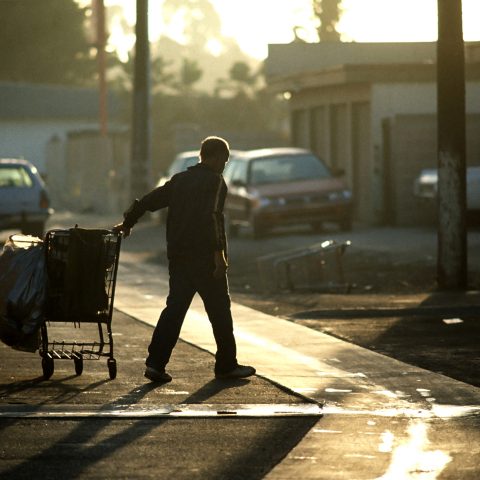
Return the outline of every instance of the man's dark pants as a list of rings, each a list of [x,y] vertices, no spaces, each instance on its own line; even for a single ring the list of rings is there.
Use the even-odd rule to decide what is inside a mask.
[[[204,303],[205,309],[212,326],[217,348],[215,367],[215,373],[226,373],[237,367],[236,349],[230,305],[231,305],[228,288],[228,282],[225,274],[220,280],[213,277],[214,266],[213,255],[207,257],[187,258],[174,258],[169,260],[169,293],[165,308],[161,314],[148,349],[149,354],[146,361],[146,365],[162,371],[168,363],[173,349],[179,337],[183,322],[194,295],[198,292]]]

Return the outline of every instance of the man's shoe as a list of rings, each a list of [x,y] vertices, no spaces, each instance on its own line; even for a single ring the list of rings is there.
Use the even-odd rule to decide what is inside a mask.
[[[144,375],[145,377],[153,382],[159,382],[166,383],[171,381],[172,380],[172,376],[168,374],[165,370],[161,371],[159,371],[151,367],[147,366]]]
[[[222,373],[216,373],[215,376],[218,379],[237,379],[249,377],[255,374],[256,372],[255,368],[248,366],[239,365],[232,370],[228,372]]]

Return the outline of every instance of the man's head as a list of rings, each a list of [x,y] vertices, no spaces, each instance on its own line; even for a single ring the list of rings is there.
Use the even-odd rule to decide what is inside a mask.
[[[229,156],[229,144],[222,138],[214,136],[209,136],[202,141],[200,152],[200,156],[201,162],[209,166],[217,173],[222,173]]]

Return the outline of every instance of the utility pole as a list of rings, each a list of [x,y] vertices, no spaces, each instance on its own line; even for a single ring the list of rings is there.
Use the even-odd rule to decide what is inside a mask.
[[[105,49],[106,42],[105,21],[105,9],[103,0],[94,0],[93,9],[95,21],[96,33],[95,31],[97,54],[97,60],[99,80],[98,84],[99,90],[99,115],[100,133],[104,138],[107,134],[107,90],[105,70],[106,70]]]
[[[466,145],[465,122],[465,60],[462,21],[462,0],[438,0],[437,81],[437,121],[438,149],[438,242],[437,275],[438,287],[447,290],[467,288],[467,244],[466,221]]]
[[[131,185],[131,194],[133,198],[138,198],[145,194],[149,188],[150,158],[151,149],[150,142],[150,70],[148,24],[148,0],[136,0],[136,25],[135,29],[136,35],[134,67],[133,94],[132,129]]]

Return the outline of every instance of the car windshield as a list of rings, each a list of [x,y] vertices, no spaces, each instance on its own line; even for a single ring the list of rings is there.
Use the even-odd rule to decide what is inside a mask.
[[[27,188],[32,186],[32,180],[25,169],[21,166],[12,166],[0,166],[0,188],[13,187]]]
[[[255,185],[266,184],[324,178],[329,178],[331,175],[328,169],[319,158],[309,154],[302,154],[300,155],[290,155],[267,157],[255,160],[252,162],[250,174],[250,184]]]

